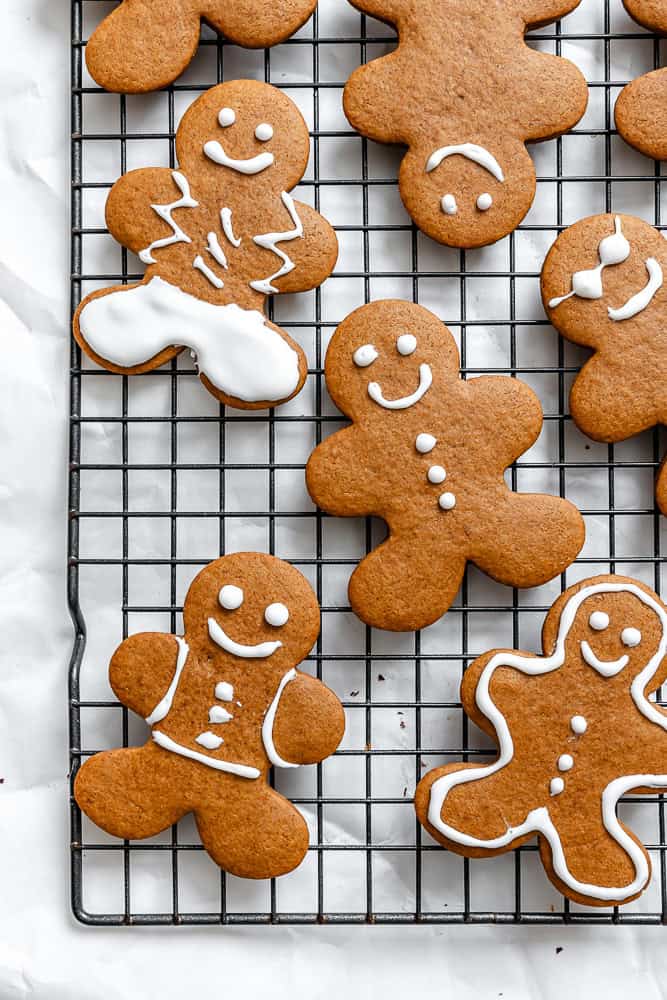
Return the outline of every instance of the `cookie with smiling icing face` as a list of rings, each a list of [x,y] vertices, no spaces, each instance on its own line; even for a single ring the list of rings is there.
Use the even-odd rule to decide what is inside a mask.
[[[274,87],[255,81],[236,81],[216,86],[197,99],[184,115],[175,137],[179,169],[151,168],[130,171],[113,186],[106,207],[107,226],[117,241],[138,255],[147,268],[142,283],[98,290],[83,300],[74,317],[73,334],[86,353],[101,366],[121,374],[137,374],[157,368],[188,347],[195,356],[202,382],[220,401],[251,410],[284,402],[300,391],[308,372],[302,349],[263,313],[267,295],[310,290],[322,283],[335,267],[338,245],[332,228],[311,206],[295,201],[289,193],[304,174],[310,148],[308,128],[294,103]]]
[[[610,906],[634,900],[647,886],[651,873],[649,855],[633,832],[617,816],[617,802],[629,792],[659,792],[667,788],[667,714],[649,698],[667,678],[667,609],[657,595],[643,584],[620,576],[601,576],[577,583],[559,598],[548,614],[543,629],[543,655],[496,649],[477,659],[464,674],[461,695],[467,714],[497,743],[497,758],[490,764],[453,763],[433,770],[421,780],[414,800],[419,820],[436,840],[457,853],[476,858],[498,855],[538,837],[541,858],[550,879],[568,898],[587,905]]]
[[[326,382],[332,399],[353,424],[324,441],[311,456],[307,468],[307,485],[314,502],[335,516],[380,516],[388,525],[390,538],[362,561],[349,582],[351,607],[365,623],[381,628],[405,632],[427,626],[447,611],[457,592],[468,560],[502,583],[518,587],[538,586],[566,569],[584,544],[584,525],[578,510],[565,500],[545,495],[512,493],[505,481],[504,471],[536,441],[542,426],[542,411],[537,397],[523,382],[507,377],[460,378],[458,353],[453,337],[438,318],[420,306],[400,301],[381,301],[361,308],[349,316],[333,336],[326,358]]]
[[[259,878],[278,876],[298,866],[308,847],[308,829],[301,814],[266,782],[270,767],[289,768],[320,762],[335,751],[344,733],[344,713],[339,700],[324,684],[295,668],[309,653],[319,633],[319,607],[311,587],[298,571],[272,556],[243,552],[214,561],[194,579],[184,604],[184,637],[147,632],[127,639],[114,654],[109,673],[111,685],[120,702],[145,719],[153,732],[144,746],[102,752],[87,760],[76,776],[74,794],[81,809],[100,827],[115,837],[132,840],[155,836],[192,811],[205,849],[221,868],[240,877]]]
[[[126,93],[139,93],[164,87],[175,80],[186,68],[195,54],[199,43],[201,20],[225,35],[230,42],[250,48],[268,47],[283,41],[303,25],[315,8],[317,0],[216,0],[140,0],[123,0],[93,33],[86,47],[86,59],[88,70],[95,81],[107,90]]]
[[[546,258],[542,274],[542,295],[550,321],[565,338],[593,349],[594,353],[573,384],[570,400],[571,414],[581,430],[594,440],[611,443],[624,440],[667,420],[667,242],[660,232],[642,220],[628,215],[601,215],[582,220],[561,234]],[[662,511],[667,513],[667,473],[658,476],[657,497]]]
[[[528,27],[550,23],[578,7],[579,0],[422,0],[350,0],[357,9],[396,26],[400,40],[397,50],[354,71],[344,91],[344,108],[351,125],[364,135],[381,142],[402,144],[409,148],[400,168],[400,191],[405,207],[419,228],[436,240],[450,246],[469,248],[493,243],[515,230],[532,205],[536,186],[535,170],[525,143],[556,137],[576,125],[587,107],[587,86],[583,75],[567,60],[528,48],[523,37]]]
[[[615,108],[615,118],[619,132],[627,142],[649,157],[660,160],[667,160],[667,66],[647,74],[635,80],[622,91]],[[667,36],[667,0],[623,0],[626,10],[639,23],[655,33]]]

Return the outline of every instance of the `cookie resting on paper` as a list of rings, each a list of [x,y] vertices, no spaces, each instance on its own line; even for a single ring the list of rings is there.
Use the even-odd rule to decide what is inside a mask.
[[[618,576],[600,576],[575,584],[554,603],[543,625],[543,655],[496,649],[480,657],[465,671],[460,694],[469,717],[497,743],[497,758],[490,764],[453,763],[428,772],[417,787],[415,803],[420,822],[439,843],[466,857],[480,858],[498,855],[538,837],[540,856],[549,878],[560,892],[582,905],[613,906],[639,897],[651,879],[650,855],[633,832],[617,815],[617,801],[628,793],[655,794],[667,789],[667,713],[650,699],[667,677],[667,608],[653,591],[642,583]]]
[[[118,649],[110,662],[109,681],[120,702],[145,719],[153,732],[145,746],[105,751],[87,760],[77,774],[74,791],[77,803],[91,820],[114,837],[137,841],[157,834],[193,812],[204,848],[222,869],[238,876],[259,879],[281,875],[294,869],[305,856],[309,841],[307,825],[296,807],[267,784],[270,767],[290,768],[322,761],[336,750],[346,725],[341,704],[327,686],[295,668],[308,655],[319,633],[319,606],[310,585],[298,571],[272,556],[243,552],[214,561],[197,576],[189,589],[184,606],[184,637],[151,632],[130,637]]]
[[[86,59],[88,70],[95,81],[107,90],[124,93],[140,93],[164,87],[173,82],[188,66],[198,49],[202,20],[235,44],[251,48],[263,48],[282,42],[303,25],[315,8],[317,0],[168,0],[123,0],[94,31],[86,46]]]
[[[667,66],[639,77],[624,88],[617,101],[615,109],[616,124],[620,133],[628,143],[646,155],[658,160],[667,160]],[[628,13],[639,23],[655,33],[667,36],[667,0],[623,0]]]
[[[405,207],[419,228],[438,242],[466,249],[491,244],[513,231],[527,214],[535,197],[537,175],[525,143],[554,138],[572,128],[585,113],[588,98],[587,81],[571,61],[530,48],[524,40],[526,29],[552,22],[576,8],[581,0],[350,0],[360,10],[396,27],[400,41],[396,50],[357,69],[350,78],[344,90],[344,112],[354,128],[373,140],[409,147],[400,167],[399,188]]]
[[[593,440],[609,443],[622,441],[667,421],[667,242],[658,230],[639,218],[620,214],[589,217],[568,228],[558,238],[546,258],[542,273],[542,298],[551,323],[567,339],[595,351],[573,383],[570,399],[571,414],[578,427]],[[656,490],[658,505],[667,514],[667,473],[664,466],[658,476]]]
[[[308,128],[294,103],[277,89],[261,82],[247,80],[224,83],[202,94],[186,112],[176,134],[177,169],[148,168],[131,171],[114,184],[106,204],[106,224],[117,241],[138,255],[147,268],[142,283],[96,290],[81,302],[74,319],[74,335],[85,352],[97,363],[116,373],[137,374],[156,369],[189,347],[196,361],[202,383],[219,401],[254,410],[276,405],[297,395],[304,383],[308,369],[303,349],[264,314],[266,296],[277,293],[305,291],[320,285],[334,269],[338,244],[330,224],[311,207],[294,200],[289,193],[305,172],[310,146]]]
[[[361,308],[348,317],[333,336],[326,358],[326,383],[333,401],[353,423],[321,443],[308,461],[306,473],[310,496],[324,511],[337,516],[378,516],[389,528],[389,538],[362,561],[349,582],[349,596],[353,609],[365,623],[384,629],[407,631],[430,625],[449,609],[462,580],[468,560],[498,581],[517,588],[540,585],[560,573],[574,560],[584,542],[584,523],[577,509],[569,502],[549,495],[513,493],[506,483],[503,472],[536,441],[542,427],[542,412],[538,399],[527,385],[508,376],[460,379],[458,351],[451,333],[437,317],[420,306],[401,301],[381,301]]]

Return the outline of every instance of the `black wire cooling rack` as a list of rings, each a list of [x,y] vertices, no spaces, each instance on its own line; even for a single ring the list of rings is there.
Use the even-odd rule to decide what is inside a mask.
[[[574,133],[540,148],[537,189],[549,192],[550,203],[493,250],[463,253],[436,246],[416,231],[397,203],[396,172],[401,152],[379,150],[330,113],[352,68],[393,47],[392,32],[337,0],[322,0],[319,11],[298,35],[273,51],[244,54],[206,30],[193,68],[163,93],[134,98],[103,94],[85,76],[84,47],[91,27],[115,5],[101,0],[72,0],[72,308],[90,288],[138,278],[136,260],[120,249],[115,263],[94,248],[115,245],[105,230],[100,207],[115,177],[134,166],[174,163],[174,134],[179,114],[201,91],[221,80],[250,74],[282,87],[306,109],[312,133],[312,162],[300,192],[334,221],[344,252],[334,277],[319,291],[275,305],[281,323],[302,341],[312,359],[307,387],[296,403],[264,415],[215,408],[182,358],[158,372],[129,380],[89,365],[73,342],[71,360],[69,600],[76,631],[69,680],[71,775],[96,750],[132,742],[134,722],[103,685],[109,654],[122,637],[148,627],[177,632],[186,584],[209,559],[252,542],[290,560],[309,575],[322,605],[323,630],[308,666],[336,689],[346,705],[349,733],[341,751],[296,786],[275,780],[309,818],[312,847],[299,875],[255,886],[228,877],[211,865],[187,819],[161,838],[141,843],[115,841],[87,823],[71,798],[71,884],[74,915],[88,924],[435,923],[665,923],[667,919],[667,835],[662,797],[636,798],[626,804],[652,855],[655,878],[642,900],[623,909],[586,910],[558,897],[541,872],[534,844],[495,861],[470,862],[442,851],[418,826],[410,803],[414,786],[427,767],[486,753],[457,700],[461,671],[488,644],[537,649],[540,620],[561,588],[592,572],[627,571],[661,590],[663,527],[653,505],[653,476],[662,453],[658,431],[614,448],[587,442],[572,425],[567,410],[568,386],[586,354],[558,339],[533,299],[540,267],[525,265],[525,245],[544,251],[569,222],[572,192],[583,192],[587,211],[623,210],[630,195],[658,227],[667,186],[658,166],[627,149],[613,129],[613,102],[629,76],[616,70],[620,50],[645,70],[661,64],[660,43],[623,17],[620,0],[584,0],[592,30],[575,16],[531,36],[531,43],[554,53],[574,44],[583,62],[592,53],[605,75],[590,79],[591,111]],[[341,422],[326,396],[321,367],[328,337],[342,318],[340,288],[347,289],[355,304],[400,294],[436,308],[460,341],[463,377],[495,371],[530,381],[545,403],[544,444],[510,471],[513,488],[530,489],[537,477],[581,506],[592,542],[564,578],[531,594],[495,586],[470,570],[454,609],[429,633],[387,638],[351,619],[343,583],[376,539],[376,525],[329,519],[285,489],[301,481],[307,452],[295,458],[285,445],[306,428],[313,446]],[[259,476],[254,509],[237,509],[237,483],[247,475]],[[500,283],[507,296],[507,310],[497,317],[485,311],[485,290]],[[194,474],[202,484],[202,503],[183,507],[183,483]],[[154,461],[137,461],[138,440],[159,439]],[[572,143],[586,143],[585,166],[570,167]],[[335,215],[334,195],[342,195],[348,211]],[[297,527],[309,541],[290,551]],[[530,346],[539,342],[545,352],[536,361]],[[527,286],[534,290],[529,310],[523,304]],[[150,483],[163,484],[159,503]],[[357,547],[340,539],[352,532]]]

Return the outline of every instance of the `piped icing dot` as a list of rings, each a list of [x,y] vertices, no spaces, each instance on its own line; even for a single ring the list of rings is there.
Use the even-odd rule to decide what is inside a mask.
[[[236,120],[236,114],[233,109],[226,107],[221,109],[218,116],[219,124],[224,128],[228,127],[234,124]]]
[[[481,193],[477,200],[477,208],[481,211],[488,211],[491,207],[493,203],[493,197],[488,193]]]
[[[574,715],[570,721],[570,724],[572,732],[577,735],[581,735],[586,732],[588,725],[587,721],[582,715]]]
[[[285,625],[289,618],[289,610],[283,603],[275,603],[270,605],[266,608],[264,617],[267,623],[274,627],[281,627]]]
[[[458,208],[455,197],[451,194],[445,194],[441,200],[442,209],[445,214],[452,216],[457,214]]]
[[[242,589],[233,585],[226,585],[221,588],[219,595],[219,602],[222,607],[227,610],[236,610],[242,605],[244,598],[244,594]]]
[[[441,495],[439,499],[439,505],[443,510],[448,511],[453,509],[456,505],[456,498],[454,494],[450,492],[446,492]]]
[[[633,627],[628,627],[623,630],[621,634],[621,639],[624,645],[631,648],[636,647],[641,641],[642,636],[640,631]]]
[[[217,750],[224,742],[222,738],[207,730],[196,737],[195,742],[208,750]]]
[[[373,345],[368,344],[362,346],[354,353],[353,358],[354,364],[358,367],[364,368],[369,366],[376,360],[379,355],[377,351]]]
[[[415,336],[411,334],[402,334],[397,341],[397,351],[403,356],[409,356],[413,354],[417,347],[417,340]]]
[[[234,688],[230,683],[222,681],[217,683],[215,689],[215,696],[219,701],[229,702],[233,701],[234,695]]]
[[[564,772],[571,770],[574,764],[574,760],[572,756],[568,754],[564,754],[559,757],[557,766],[558,766],[559,771]]]
[[[273,138],[274,134],[273,127],[267,123],[260,123],[255,130],[255,135],[258,140],[262,142],[266,142]]]
[[[589,623],[590,627],[597,631],[605,630],[609,625],[610,620],[607,613],[600,611],[594,611],[589,618]]]
[[[429,454],[435,447],[437,443],[437,439],[432,435],[426,433],[418,434],[415,444],[417,451],[421,454]]]
[[[436,485],[442,484],[446,478],[446,471],[442,466],[434,465],[428,471],[427,477],[430,483]]]
[[[209,722],[213,724],[219,724],[226,723],[232,720],[233,718],[232,714],[222,707],[217,705],[211,707],[209,710]]]
[[[550,786],[550,795],[555,796],[562,793],[565,787],[563,779],[559,777],[551,779]]]

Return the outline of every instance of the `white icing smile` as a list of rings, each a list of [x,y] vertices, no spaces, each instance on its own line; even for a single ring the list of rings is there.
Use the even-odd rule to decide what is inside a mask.
[[[387,400],[384,396],[380,385],[376,382],[369,383],[368,388],[368,393],[371,399],[379,405],[389,410],[401,410],[410,408],[420,401],[431,387],[433,378],[431,369],[428,364],[422,363],[419,368],[420,378],[419,386],[415,392],[410,395],[394,400]]]
[[[282,642],[278,641],[265,642],[257,645],[247,645],[239,643],[230,638],[214,618],[208,618],[208,629],[210,637],[219,647],[237,657],[252,659],[261,659],[270,657],[282,646]]]
[[[264,152],[245,159],[236,159],[228,156],[220,142],[216,140],[211,140],[204,145],[203,150],[205,155],[216,164],[227,167],[244,175],[255,175],[260,173],[272,166],[274,162],[274,157],[272,153]]]
[[[629,661],[629,657],[625,654],[616,660],[610,661],[604,661],[597,657],[586,640],[581,642],[581,652],[583,657],[587,664],[593,668],[604,677],[613,677],[626,667]]]
[[[608,308],[609,317],[615,321],[622,321],[632,318],[645,309],[651,302],[664,283],[664,277],[662,268],[658,261],[653,258],[648,258],[645,263],[646,268],[649,275],[649,279],[646,285],[642,290],[632,297],[619,309]]]

